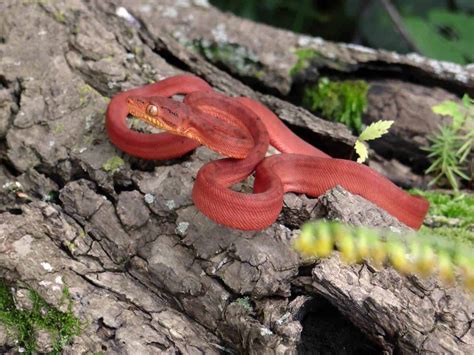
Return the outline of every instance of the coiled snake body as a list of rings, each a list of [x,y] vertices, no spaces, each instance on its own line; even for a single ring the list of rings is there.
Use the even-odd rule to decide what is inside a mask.
[[[297,137],[267,108],[258,102],[246,97],[231,98],[216,92],[202,79],[189,75],[179,75],[145,86],[120,93],[112,98],[106,113],[106,126],[109,137],[113,144],[127,153],[145,159],[169,159],[179,157],[203,144],[229,158],[209,162],[199,170],[192,193],[193,200],[198,209],[217,223],[243,230],[260,230],[273,223],[282,209],[284,193],[289,191],[317,196],[338,185],[371,201],[391,214],[410,227],[419,229],[430,204],[425,199],[408,194],[387,179],[366,166],[347,160],[333,158]],[[129,113],[154,126],[165,129],[172,133],[145,134],[133,131],[126,126],[126,118]],[[231,190],[230,186],[248,177],[255,171],[254,192],[250,195]],[[269,143],[282,153],[265,158]],[[184,101],[179,102],[169,98],[176,94],[186,94]]]

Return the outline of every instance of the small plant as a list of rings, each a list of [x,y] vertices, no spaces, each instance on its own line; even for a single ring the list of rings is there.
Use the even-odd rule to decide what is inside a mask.
[[[299,49],[294,52],[298,59],[294,66],[290,69],[290,75],[293,76],[298,74],[302,72],[310,66],[311,60],[319,55],[317,51],[313,49],[309,48],[302,48],[304,49]]]
[[[113,156],[105,162],[102,166],[102,170],[104,170],[106,172],[113,173],[122,167],[125,163],[123,159],[117,156]]]
[[[58,22],[64,24],[66,23],[66,19],[65,14],[63,11],[57,11],[53,13],[53,15],[54,19]]]
[[[472,152],[474,140],[474,130],[472,126],[474,123],[474,102],[468,95],[464,95],[462,105],[452,101],[446,101],[432,108],[433,112],[438,114],[452,116],[452,124],[440,127],[438,134],[429,137],[431,145],[424,149],[429,152],[428,157],[432,159],[432,163],[424,173],[434,175],[434,177],[428,185],[442,185],[447,182],[456,193],[459,188],[458,179],[470,180],[470,177],[464,172],[467,167],[468,159]]]
[[[81,327],[80,321],[74,315],[72,309],[72,303],[67,286],[63,290],[63,301],[68,302],[67,312],[62,312],[48,304],[36,291],[30,289],[28,292],[31,303],[31,308],[27,309],[18,308],[11,288],[4,282],[0,280],[0,322],[16,335],[22,352],[29,354],[37,353],[36,331],[40,329],[46,330],[51,336],[53,342],[51,354],[60,354],[62,350],[72,339],[72,338],[80,333]]]
[[[328,78],[321,78],[317,84],[308,86],[306,88],[303,95],[303,105],[313,111],[319,111],[326,118],[333,121],[342,123],[359,134],[362,129],[362,115],[365,111],[367,107],[367,94],[369,86],[365,81],[350,81],[352,80],[338,82],[329,80]]]
[[[239,305],[243,308],[249,313],[252,313],[254,310],[249,297],[248,296],[244,296],[246,297],[243,297],[236,299],[235,303]]]
[[[460,194],[436,191],[422,191],[414,188],[411,193],[422,196],[430,202],[429,217],[429,226],[422,226],[419,232],[423,234],[434,234],[457,241],[458,242],[467,244],[474,248],[474,195],[470,194]]]
[[[464,245],[447,239],[430,236],[410,235],[404,236],[390,232],[380,232],[364,227],[349,227],[340,223],[320,221],[306,224],[302,227],[301,235],[295,240],[294,248],[305,256],[311,256],[320,258],[329,256],[335,250],[339,250],[343,261],[350,264],[367,260],[379,267],[388,263],[401,273],[428,276],[435,273],[446,283],[453,283],[457,273],[462,275],[464,286],[474,292],[474,251]]]
[[[365,162],[368,157],[368,149],[364,142],[376,139],[387,133],[389,129],[395,121],[387,120],[379,120],[366,127],[356,140],[354,148],[358,156],[357,162],[361,163]]]

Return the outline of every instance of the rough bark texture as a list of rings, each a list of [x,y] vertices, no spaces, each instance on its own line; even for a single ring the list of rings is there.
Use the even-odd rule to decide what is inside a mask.
[[[21,283],[38,291],[49,303],[61,308],[62,282],[70,288],[76,315],[87,325],[66,349],[67,353],[101,352],[132,354],[163,353],[221,353],[286,354],[326,352],[399,352],[474,353],[473,301],[458,288],[443,288],[435,282],[402,277],[390,269],[376,270],[367,265],[345,267],[336,256],[315,264],[301,259],[290,246],[300,224],[314,217],[338,218],[349,223],[390,227],[407,231],[398,221],[368,202],[337,187],[317,200],[288,194],[279,221],[266,230],[253,233],[233,231],[211,222],[196,210],[190,198],[193,178],[201,165],[217,156],[200,147],[193,154],[171,162],[147,162],[129,157],[110,145],[104,129],[104,113],[109,97],[116,92],[188,70],[202,76],[220,90],[230,95],[247,95],[261,100],[292,126],[330,152],[335,147],[340,156],[348,152],[355,138],[346,128],[320,119],[282,99],[291,90],[292,78],[288,71],[296,62],[292,47],[311,46],[325,55],[313,64],[321,71],[329,70],[352,75],[374,70],[378,76],[372,89],[371,118],[390,108],[382,103],[404,96],[418,105],[394,109],[399,120],[410,117],[421,106],[425,111],[433,102],[453,95],[446,90],[472,92],[474,80],[472,69],[413,56],[406,56],[349,45],[336,44],[267,27],[218,12],[203,1],[120,2],[104,1],[4,1],[0,5],[0,160],[0,274],[2,280]],[[183,44],[196,39],[237,45],[249,52],[260,73],[252,78],[228,66],[224,72],[199,55],[188,50]],[[443,89],[420,85],[384,76],[386,71],[400,74],[401,69]],[[4,329],[0,327],[0,350],[11,354],[18,349]],[[119,154],[125,163],[112,171],[105,163]],[[378,156],[379,168],[388,173],[392,163]],[[48,341],[40,342],[41,351],[48,351]],[[397,175],[410,175],[407,167]]]

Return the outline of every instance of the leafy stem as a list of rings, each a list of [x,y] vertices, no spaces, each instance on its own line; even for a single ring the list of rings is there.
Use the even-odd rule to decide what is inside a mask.
[[[429,152],[428,157],[433,161],[425,172],[426,173],[434,176],[428,185],[441,185],[446,181],[456,193],[459,189],[458,179],[463,179],[468,180],[471,178],[465,173],[467,160],[472,151],[474,139],[474,130],[467,128],[473,123],[474,113],[474,102],[468,95],[464,95],[461,105],[452,101],[446,101],[432,108],[433,112],[443,115],[447,115],[452,117],[452,124],[439,127],[439,131],[436,135],[428,137],[431,144],[425,150]]]

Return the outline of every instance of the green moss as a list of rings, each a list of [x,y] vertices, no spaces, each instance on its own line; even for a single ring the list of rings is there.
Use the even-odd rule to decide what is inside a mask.
[[[63,302],[68,302],[68,308],[67,312],[62,312],[48,304],[36,291],[29,289],[29,297],[32,304],[31,309],[18,309],[9,286],[4,281],[0,281],[0,322],[17,337],[18,346],[24,348],[26,354],[31,354],[36,352],[36,332],[39,330],[46,330],[51,336],[53,348],[52,354],[58,354],[62,351],[63,347],[71,341],[74,336],[79,335],[81,327],[80,322],[74,315],[72,311],[72,303],[67,286],[63,290]]]
[[[339,81],[331,81],[327,78],[321,78],[318,83],[306,86],[303,96],[303,105],[312,111],[316,112],[320,112],[323,117],[332,121],[343,123],[356,132],[360,133],[362,129],[362,115],[365,111],[367,107],[367,94],[369,87],[365,81],[357,80]]]
[[[132,51],[135,56],[142,56],[144,55],[144,51],[143,47],[139,47],[137,46],[133,48]]]
[[[54,126],[53,131],[54,134],[58,134],[63,132],[65,128],[63,123],[61,122],[58,123]]]
[[[102,166],[102,169],[107,172],[114,172],[124,165],[125,163],[123,159],[117,156],[114,156],[106,161]]]
[[[297,57],[298,59],[296,63],[290,70],[290,75],[293,76],[303,71],[307,68],[308,68],[312,59],[318,56],[319,56],[319,54],[316,50],[309,48],[303,48],[305,49],[300,49],[295,51],[294,53]]]
[[[85,238],[87,234],[85,230],[84,229],[80,229],[78,237],[81,238]]]
[[[467,244],[474,248],[474,232],[468,230],[468,229],[460,227],[450,227],[444,226],[432,228],[424,226],[418,231],[423,235],[436,235],[445,238],[450,239],[457,242]]]
[[[77,248],[77,245],[73,242],[66,241],[65,243],[64,241],[64,244],[68,249],[72,254]]]
[[[66,22],[66,18],[64,12],[60,10],[55,12],[54,12],[53,16],[56,21],[63,24]]]
[[[90,134],[84,134],[82,137],[82,141],[85,146],[87,146],[87,147],[92,145],[94,141],[94,135],[89,133]]]
[[[132,52],[137,63],[141,66],[144,64],[144,59],[145,53],[143,48],[138,46],[137,46],[132,49]]]
[[[434,220],[436,227],[429,228],[424,226],[421,230],[422,233],[428,233],[442,236],[462,242],[464,242],[474,246],[474,195],[465,195],[467,194],[458,195],[448,192],[440,192],[413,190],[412,193],[425,197],[430,203],[429,216]]]
[[[255,72],[255,76],[257,79],[261,79],[265,76],[265,72],[262,70],[258,70],[260,71]]]
[[[82,107],[86,105],[92,96],[97,96],[102,97],[102,95],[97,92],[94,88],[87,84],[83,84],[79,89],[79,94],[80,106]]]
[[[58,203],[59,199],[59,191],[55,190],[51,190],[42,196],[42,200],[46,202],[51,202]]]
[[[242,76],[251,77],[262,78],[264,74],[263,68],[256,54],[246,47],[236,43],[216,42],[211,42],[207,40],[200,39],[196,39],[191,42],[184,44],[191,50],[198,53],[214,64],[221,65]]]
[[[250,298],[247,296],[243,297],[242,297],[235,300],[235,303],[239,305],[244,308],[248,313],[253,312],[253,308],[251,304]]]
[[[83,84],[79,89],[79,94],[83,96],[85,96],[90,93],[96,93],[96,90],[93,88],[88,84]]]
[[[474,195],[463,194],[459,195],[450,192],[428,191],[414,190],[411,192],[424,197],[431,203],[429,213],[430,215],[443,216],[449,218],[462,218],[467,224],[474,224]]]

